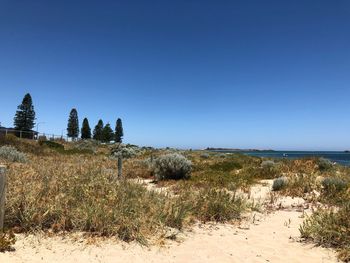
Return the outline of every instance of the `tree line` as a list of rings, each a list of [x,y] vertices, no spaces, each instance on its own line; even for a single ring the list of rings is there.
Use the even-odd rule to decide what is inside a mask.
[[[120,118],[117,119],[114,131],[112,129],[110,124],[108,122],[105,126],[101,118],[94,128],[92,133],[89,122],[85,116],[82,123],[82,127],[80,131],[81,139],[93,139],[104,142],[109,142],[114,140],[116,142],[121,143],[124,135],[123,131],[122,122]],[[79,123],[77,110],[74,108],[70,111],[67,128],[67,136],[73,139],[73,140],[79,137]]]
[[[124,135],[123,131],[122,122],[120,118],[117,119],[114,132],[108,122],[105,126],[101,119],[100,119],[91,134],[91,129],[87,118],[83,118],[82,127],[79,131],[79,127],[78,112],[74,107],[70,112],[68,121],[67,130],[67,136],[74,140],[78,138],[80,133],[81,139],[93,139],[104,142],[108,142],[113,141],[121,143]],[[36,116],[31,95],[28,92],[24,97],[21,104],[17,108],[17,110],[14,119],[14,129],[22,131],[31,131],[35,125]]]

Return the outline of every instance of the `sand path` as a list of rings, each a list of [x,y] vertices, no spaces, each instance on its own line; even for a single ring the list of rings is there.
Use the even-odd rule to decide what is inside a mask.
[[[165,247],[160,248],[154,246],[150,248],[141,247],[136,244],[127,244],[110,240],[101,242],[97,245],[87,245],[83,242],[74,242],[60,237],[46,238],[35,236],[24,237],[20,235],[15,247],[17,251],[0,253],[0,262],[12,263],[53,262],[81,263],[90,262],[162,262],[291,262],[295,263],[300,262],[316,263],[325,262],[337,262],[335,254],[332,250],[322,248],[298,242],[299,233],[298,228],[303,219],[302,213],[295,210],[287,211],[279,210],[262,218],[258,223],[251,224],[246,228],[229,225],[199,225],[193,228],[193,231],[186,233],[183,242],[172,241]]]

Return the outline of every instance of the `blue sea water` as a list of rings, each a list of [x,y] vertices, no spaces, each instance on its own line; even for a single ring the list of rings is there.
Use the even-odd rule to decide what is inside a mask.
[[[252,156],[272,158],[286,158],[295,159],[309,157],[322,157],[342,165],[350,166],[350,153],[348,152],[332,151],[241,151],[240,153],[246,154]],[[224,151],[227,152],[231,152],[229,151]]]

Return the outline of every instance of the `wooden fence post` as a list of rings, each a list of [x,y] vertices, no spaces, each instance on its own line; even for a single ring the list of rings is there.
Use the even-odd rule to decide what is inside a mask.
[[[6,184],[6,167],[2,165],[0,165],[0,232],[3,232],[4,226],[5,204],[5,200]]]
[[[122,158],[120,155],[118,158],[118,179],[121,179],[122,177]]]

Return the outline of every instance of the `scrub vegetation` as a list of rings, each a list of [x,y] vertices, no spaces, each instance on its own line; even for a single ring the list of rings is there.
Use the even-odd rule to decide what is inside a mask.
[[[68,143],[63,141],[47,142],[39,142],[8,136],[0,138],[0,146],[25,155],[25,162],[20,162],[1,153],[0,162],[8,167],[8,185],[5,222],[6,232],[0,235],[0,250],[9,249],[15,240],[12,232],[21,233],[41,231],[59,233],[82,231],[88,235],[114,237],[127,242],[134,241],[146,245],[169,236],[169,231],[187,229],[196,222],[236,222],[241,220],[246,213],[255,209],[253,204],[241,193],[249,193],[251,186],[261,183],[261,180],[274,180],[273,189],[277,195],[295,196],[302,197],[313,205],[316,211],[306,218],[300,229],[302,237],[323,246],[335,248],[339,251],[339,258],[345,261],[350,261],[350,208],[350,169],[342,166],[335,165],[325,160],[314,158],[295,160],[271,160],[238,154],[226,154],[207,151],[182,151],[174,149],[158,149],[121,144],[102,144],[93,140],[79,141]],[[123,179],[117,180],[117,161],[118,157],[123,157]],[[151,187],[145,187],[145,183],[153,182]]]

